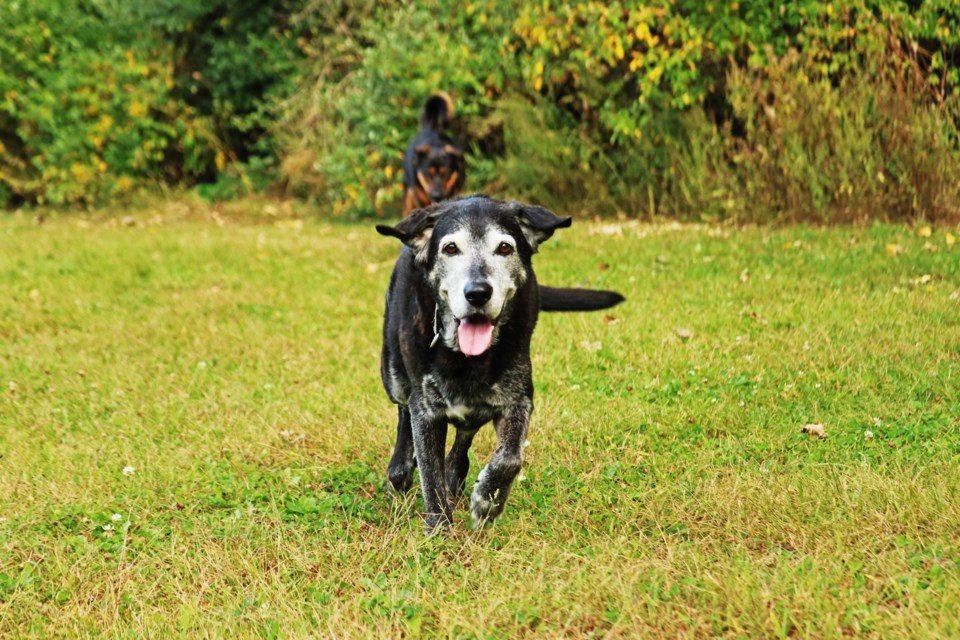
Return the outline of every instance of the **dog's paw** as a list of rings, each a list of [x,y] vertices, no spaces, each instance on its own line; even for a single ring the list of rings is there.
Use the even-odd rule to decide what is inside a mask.
[[[387,473],[387,478],[389,483],[389,487],[397,494],[406,494],[412,488],[413,482],[413,468],[406,469],[401,467],[397,467],[389,466]]]
[[[488,487],[485,468],[479,476],[471,495],[471,511],[473,526],[476,529],[491,523],[502,513],[505,501],[499,490]]]
[[[436,515],[428,514],[425,518],[425,533],[428,537],[438,534],[450,533],[452,524],[450,517],[445,515]]]
[[[493,501],[474,502],[471,509],[472,525],[474,529],[480,529],[493,524],[495,520],[503,511],[503,504]]]

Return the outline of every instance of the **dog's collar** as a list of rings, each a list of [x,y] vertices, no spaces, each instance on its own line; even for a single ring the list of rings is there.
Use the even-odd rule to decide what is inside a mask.
[[[439,320],[439,305],[435,305],[435,315],[433,325],[434,336],[430,344],[431,348],[435,347],[439,340],[441,336],[440,330],[441,326]]]

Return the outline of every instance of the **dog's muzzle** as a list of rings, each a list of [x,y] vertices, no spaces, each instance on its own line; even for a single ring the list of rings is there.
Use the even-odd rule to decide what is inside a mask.
[[[485,282],[470,282],[464,288],[464,295],[467,301],[475,307],[479,308],[484,306],[490,299],[493,293],[493,287],[489,284]]]

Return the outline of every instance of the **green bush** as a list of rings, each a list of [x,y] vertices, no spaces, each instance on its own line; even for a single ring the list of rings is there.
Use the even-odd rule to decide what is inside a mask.
[[[169,63],[169,48],[147,48],[138,43],[143,37],[134,24],[121,18],[114,2],[66,2],[38,0],[30,2],[7,2],[0,7],[0,24],[6,25],[0,43],[0,177],[8,199],[62,204],[106,199],[133,190],[143,183],[178,182],[186,176],[206,172],[218,162],[219,143],[210,121],[188,105],[171,98],[174,81]]]
[[[416,130],[419,112],[425,98],[438,88],[453,94],[459,119],[473,128],[463,132],[468,140],[483,136],[484,116],[490,113],[507,79],[516,74],[508,57],[501,56],[493,22],[505,28],[512,3],[491,1],[490,17],[481,21],[471,4],[380,2],[374,8],[349,2],[315,5],[300,18],[308,22],[325,23],[333,12],[341,16],[342,30],[329,35],[313,56],[314,75],[289,103],[294,117],[286,117],[280,130],[288,160],[286,177],[294,189],[309,192],[328,205],[333,216],[399,211],[401,195],[400,180],[403,152]],[[493,179],[483,158],[473,157],[470,168],[471,184],[476,187]]]
[[[271,132],[278,107],[300,84],[306,55],[310,52],[315,38],[310,24],[294,19],[305,3],[301,0],[214,0],[200,3],[193,0],[159,0],[127,7],[131,21],[149,27],[151,36],[159,41],[172,43],[170,48],[173,80],[172,98],[210,119],[230,167],[213,191],[229,194],[265,184],[264,176],[275,176],[276,144]],[[201,177],[209,180],[218,177],[215,173]]]
[[[270,134],[277,107],[295,86],[312,38],[288,28],[292,15],[304,2],[194,2],[190,0],[166,0],[138,5],[117,0],[16,0],[0,5],[0,60],[0,196],[3,200],[61,203],[100,201],[149,185],[222,181],[219,192],[228,195],[252,186],[250,175],[276,177],[274,137]]]
[[[199,185],[200,193],[215,200],[270,187],[320,203],[328,216],[398,215],[402,153],[416,130],[419,108],[430,93],[441,88],[452,95],[458,108],[452,131],[468,148],[468,189],[530,199],[564,210],[635,216],[671,215],[691,219],[847,221],[867,217],[935,219],[960,216],[960,5],[944,0],[866,0],[763,3],[672,0],[561,3],[505,1],[298,0],[125,3],[120,0],[13,0],[0,6],[0,202],[98,202],[150,184]]]
[[[527,198],[569,210],[636,215],[664,214],[699,219],[735,218],[741,220],[895,218],[956,216],[959,178],[956,109],[958,99],[958,10],[948,3],[926,2],[915,8],[891,0],[820,3],[708,3],[661,0],[653,2],[512,3],[491,0],[462,3],[434,0],[414,5],[383,2],[369,19],[351,20],[345,40],[364,43],[345,55],[347,72],[330,75],[331,58],[323,48],[312,58],[313,82],[290,102],[300,117],[287,120],[287,131],[302,131],[307,118],[319,136],[285,138],[289,182],[330,205],[331,215],[396,214],[399,208],[399,171],[403,148],[415,131],[420,103],[439,87],[452,93],[461,110],[457,132],[471,148],[468,188]],[[505,143],[493,154],[484,136],[502,125]]]

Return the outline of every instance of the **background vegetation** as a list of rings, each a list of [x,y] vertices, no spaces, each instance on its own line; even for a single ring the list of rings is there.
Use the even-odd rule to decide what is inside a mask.
[[[217,199],[265,189],[317,202],[329,216],[395,215],[399,209],[401,152],[415,131],[418,108],[431,90],[446,89],[460,108],[454,131],[470,150],[469,188],[530,199],[564,210],[635,216],[670,215],[696,219],[843,221],[882,218],[935,220],[960,216],[960,7],[949,0],[865,0],[768,3],[672,0],[563,3],[506,1],[294,0],[130,3],[119,0],[11,0],[0,5],[0,203],[86,204],[161,186],[197,186],[205,197]]]

